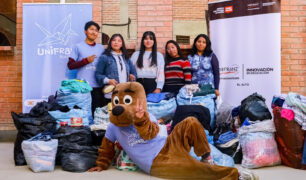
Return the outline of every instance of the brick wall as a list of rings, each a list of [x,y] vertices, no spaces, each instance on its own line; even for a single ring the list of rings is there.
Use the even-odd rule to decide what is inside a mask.
[[[102,3],[103,8],[102,15],[103,16],[102,19],[103,23],[110,24],[116,24],[120,23],[120,15],[119,17],[120,9],[120,0],[103,0]]]
[[[306,73],[305,72],[306,67],[305,63],[306,59],[306,0],[281,0],[282,7],[281,40],[282,45],[281,50],[282,76],[282,92],[285,93],[291,91],[306,95],[305,82]],[[172,24],[173,20],[188,18],[186,20],[198,17],[190,14],[198,10],[202,11],[197,13],[201,14],[200,18],[205,17],[204,10],[207,10],[207,0],[198,1],[168,0],[134,0],[129,3],[129,11],[134,8],[135,13],[133,17],[136,21],[138,17],[137,25],[138,37],[137,47],[144,31],[150,30],[156,32],[158,43],[158,47],[160,51],[164,51],[164,45],[167,40],[172,39]],[[22,112],[22,33],[22,3],[49,2],[53,0],[17,0],[17,26],[16,47],[0,48],[0,130],[15,129],[10,115],[11,111]],[[73,2],[93,2],[93,17],[100,25],[102,20],[101,11],[105,10],[105,6],[106,0],[74,0]],[[197,2],[200,9],[193,9],[191,13],[188,4]],[[129,45],[134,44],[134,47],[136,42],[130,41]],[[201,4],[204,4],[203,9]]]
[[[138,7],[137,11],[138,17],[137,33],[138,41],[137,46],[139,49],[139,44],[143,34],[146,31],[152,31],[156,33],[158,51],[163,52],[165,43],[169,40],[172,39],[172,15],[173,11],[172,6],[172,0],[149,0],[151,1],[143,0],[138,0]]]
[[[173,0],[173,20],[186,20],[190,21],[195,20],[205,20],[205,10],[209,9],[208,8],[208,0]]]
[[[293,92],[297,92],[301,94],[306,95],[306,90],[305,86],[306,78],[306,0],[282,0],[281,3],[281,61],[282,73],[281,71],[282,79],[281,78],[282,92],[284,93]]]

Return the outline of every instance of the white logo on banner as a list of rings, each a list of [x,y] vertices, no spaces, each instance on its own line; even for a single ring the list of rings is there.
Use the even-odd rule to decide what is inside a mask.
[[[71,23],[72,15],[70,14],[62,20],[59,24],[55,26],[52,32],[49,31],[38,23],[34,24],[45,34],[45,38],[38,44],[39,47],[44,46],[50,46],[46,48],[38,48],[36,53],[40,56],[47,55],[68,55],[72,52],[72,48],[58,47],[54,47],[51,45],[61,45],[66,46],[70,40],[71,36],[79,36],[76,32],[72,30]]]

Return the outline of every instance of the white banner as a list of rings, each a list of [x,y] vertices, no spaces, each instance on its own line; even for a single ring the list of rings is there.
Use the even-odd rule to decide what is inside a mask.
[[[273,95],[281,94],[281,67],[280,63],[281,59],[280,44],[281,36],[280,32],[281,24],[279,6],[280,1],[271,2],[271,0],[265,4],[264,0],[256,2],[248,3],[244,0],[235,2],[228,1],[213,3],[209,3],[210,23],[210,36],[212,43],[212,49],[219,59],[220,73],[220,93],[223,101],[234,106],[240,105],[241,101],[248,96],[256,92],[260,94],[266,99],[266,103],[269,108],[272,100]]]
[[[92,20],[92,4],[39,4],[35,3],[33,4],[23,4],[23,74],[22,78],[23,84],[23,112],[29,112],[32,107],[38,102],[48,99],[48,96],[53,95],[60,87],[61,81],[71,77],[75,71],[67,71],[67,66],[68,58],[72,50],[73,45],[85,39],[84,28],[85,23]]]

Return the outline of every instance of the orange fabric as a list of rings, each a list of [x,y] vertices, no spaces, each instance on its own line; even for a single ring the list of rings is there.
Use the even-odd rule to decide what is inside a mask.
[[[211,165],[207,163],[203,163],[196,160],[191,156],[189,154],[191,146],[194,146],[194,151],[197,156],[202,156],[210,151],[209,145],[207,139],[204,129],[197,119],[193,117],[189,117],[184,120],[178,124],[177,124],[172,132],[168,137],[165,145],[161,151],[154,160],[151,169],[151,175],[163,178],[172,179],[197,179],[214,180],[218,179],[231,180],[231,179],[236,180],[238,179],[238,171],[236,168],[226,167],[215,165]]]

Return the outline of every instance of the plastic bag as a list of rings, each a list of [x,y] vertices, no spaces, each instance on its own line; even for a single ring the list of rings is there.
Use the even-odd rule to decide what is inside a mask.
[[[68,125],[71,126],[71,118],[74,117],[81,117],[82,119],[83,126],[88,126],[89,124],[88,116],[88,112],[84,110],[80,109],[71,109],[70,111],[66,112],[62,112],[58,110],[56,111],[49,111],[49,114],[56,119],[57,124],[56,126],[57,130],[60,126],[60,122],[68,122]]]
[[[95,165],[96,160],[98,156],[98,147],[96,146],[83,146],[73,143],[75,144],[65,144],[62,151],[62,155],[61,159],[62,169],[66,171],[75,172],[84,172],[88,170]]]
[[[100,127],[103,127],[103,130],[107,130],[106,129],[110,122],[109,117],[108,106],[103,106],[105,107],[99,108],[99,107],[95,109],[94,116],[94,124],[96,125],[100,125]]]
[[[220,151],[214,146],[210,144],[211,154],[212,158],[215,163],[216,164],[221,166],[234,167],[235,163],[234,164],[234,159],[231,157],[225,154]]]
[[[66,144],[70,144],[87,145],[92,145],[92,140],[91,133],[89,127],[83,126],[85,127],[77,127],[63,126],[62,128],[61,126],[53,137],[54,138],[58,139],[58,149],[56,157],[56,164],[59,165],[61,164],[61,159],[63,146]]]
[[[14,146],[14,157],[15,165],[26,165],[26,163],[22,150],[21,145],[22,141],[26,140],[42,132],[54,132],[56,127],[56,122],[54,118],[50,115],[47,113],[44,115],[37,117],[33,117],[30,115],[26,113],[27,114],[17,114],[13,112],[11,114],[14,121],[14,123],[18,131]]]
[[[223,146],[219,144],[215,144],[216,149],[217,148],[223,153],[228,155],[234,159],[235,164],[241,164],[242,160],[242,149],[239,143],[239,139],[237,142],[236,139],[232,139],[234,140],[230,140],[232,141],[227,143],[229,143],[229,146]],[[234,143],[231,143],[232,142]]]
[[[217,96],[214,94],[209,94],[205,96],[196,96],[196,97],[188,95],[184,86],[183,88],[181,88],[177,96],[177,104],[180,105],[200,105],[204,106],[209,109],[211,117],[210,125],[213,130],[215,126],[215,121],[214,116],[215,118],[215,105],[214,98]]]
[[[96,131],[91,131],[92,143],[93,145],[100,146],[105,135],[106,131],[107,130],[94,130]]]
[[[268,120],[256,123],[248,126],[244,126],[239,129],[239,141],[241,145],[243,154],[242,166],[246,168],[257,168],[267,166],[273,166],[281,163],[280,158],[276,143],[274,139],[274,134],[275,128],[272,120]]]
[[[116,165],[117,169],[121,170],[136,171],[140,168],[129,158],[129,157],[124,150],[121,150],[121,151],[117,159]]]
[[[256,93],[254,93],[241,101],[241,107],[239,110],[239,115],[240,119],[242,122],[247,118],[248,118],[252,121],[261,120],[272,119],[271,113],[270,113],[268,108],[266,104],[265,103],[265,98],[264,98],[260,95]]]
[[[56,139],[51,139],[51,137],[46,137],[49,135],[45,135],[41,133],[37,135],[28,140],[23,141],[22,144],[22,149],[27,163],[30,168],[31,169],[35,172],[50,171],[54,171],[55,161],[56,154],[58,145],[58,140]]]
[[[88,93],[72,93],[71,91],[67,90],[59,90],[58,92],[57,99],[58,103],[63,106],[67,105],[72,110],[75,105],[88,112],[87,116],[89,121],[89,124],[92,124],[93,122],[91,107],[91,105],[92,101],[90,92]]]
[[[218,110],[223,102],[223,101],[220,95],[216,98],[215,102],[216,106],[216,110]]]
[[[276,129],[275,137],[279,151],[282,163],[283,164],[290,167],[300,169],[306,169],[306,165],[302,165],[302,161],[303,147],[305,135],[305,131],[302,130],[300,125],[294,120],[293,121],[289,121],[286,119],[281,117],[281,112],[282,108],[280,107],[275,107],[273,110],[275,127]]]
[[[235,166],[233,158],[221,152],[215,147],[209,143],[211,151],[210,154],[215,164],[222,166],[233,167]],[[190,155],[196,159],[196,160],[200,161],[201,159],[202,158],[198,156],[194,153],[194,149],[192,146],[190,153]]]
[[[174,115],[175,111],[177,107],[176,101],[175,98],[172,98],[168,100],[163,100],[158,103],[155,103],[147,102],[147,106],[148,112],[155,116],[156,119],[159,119],[168,115]]]

